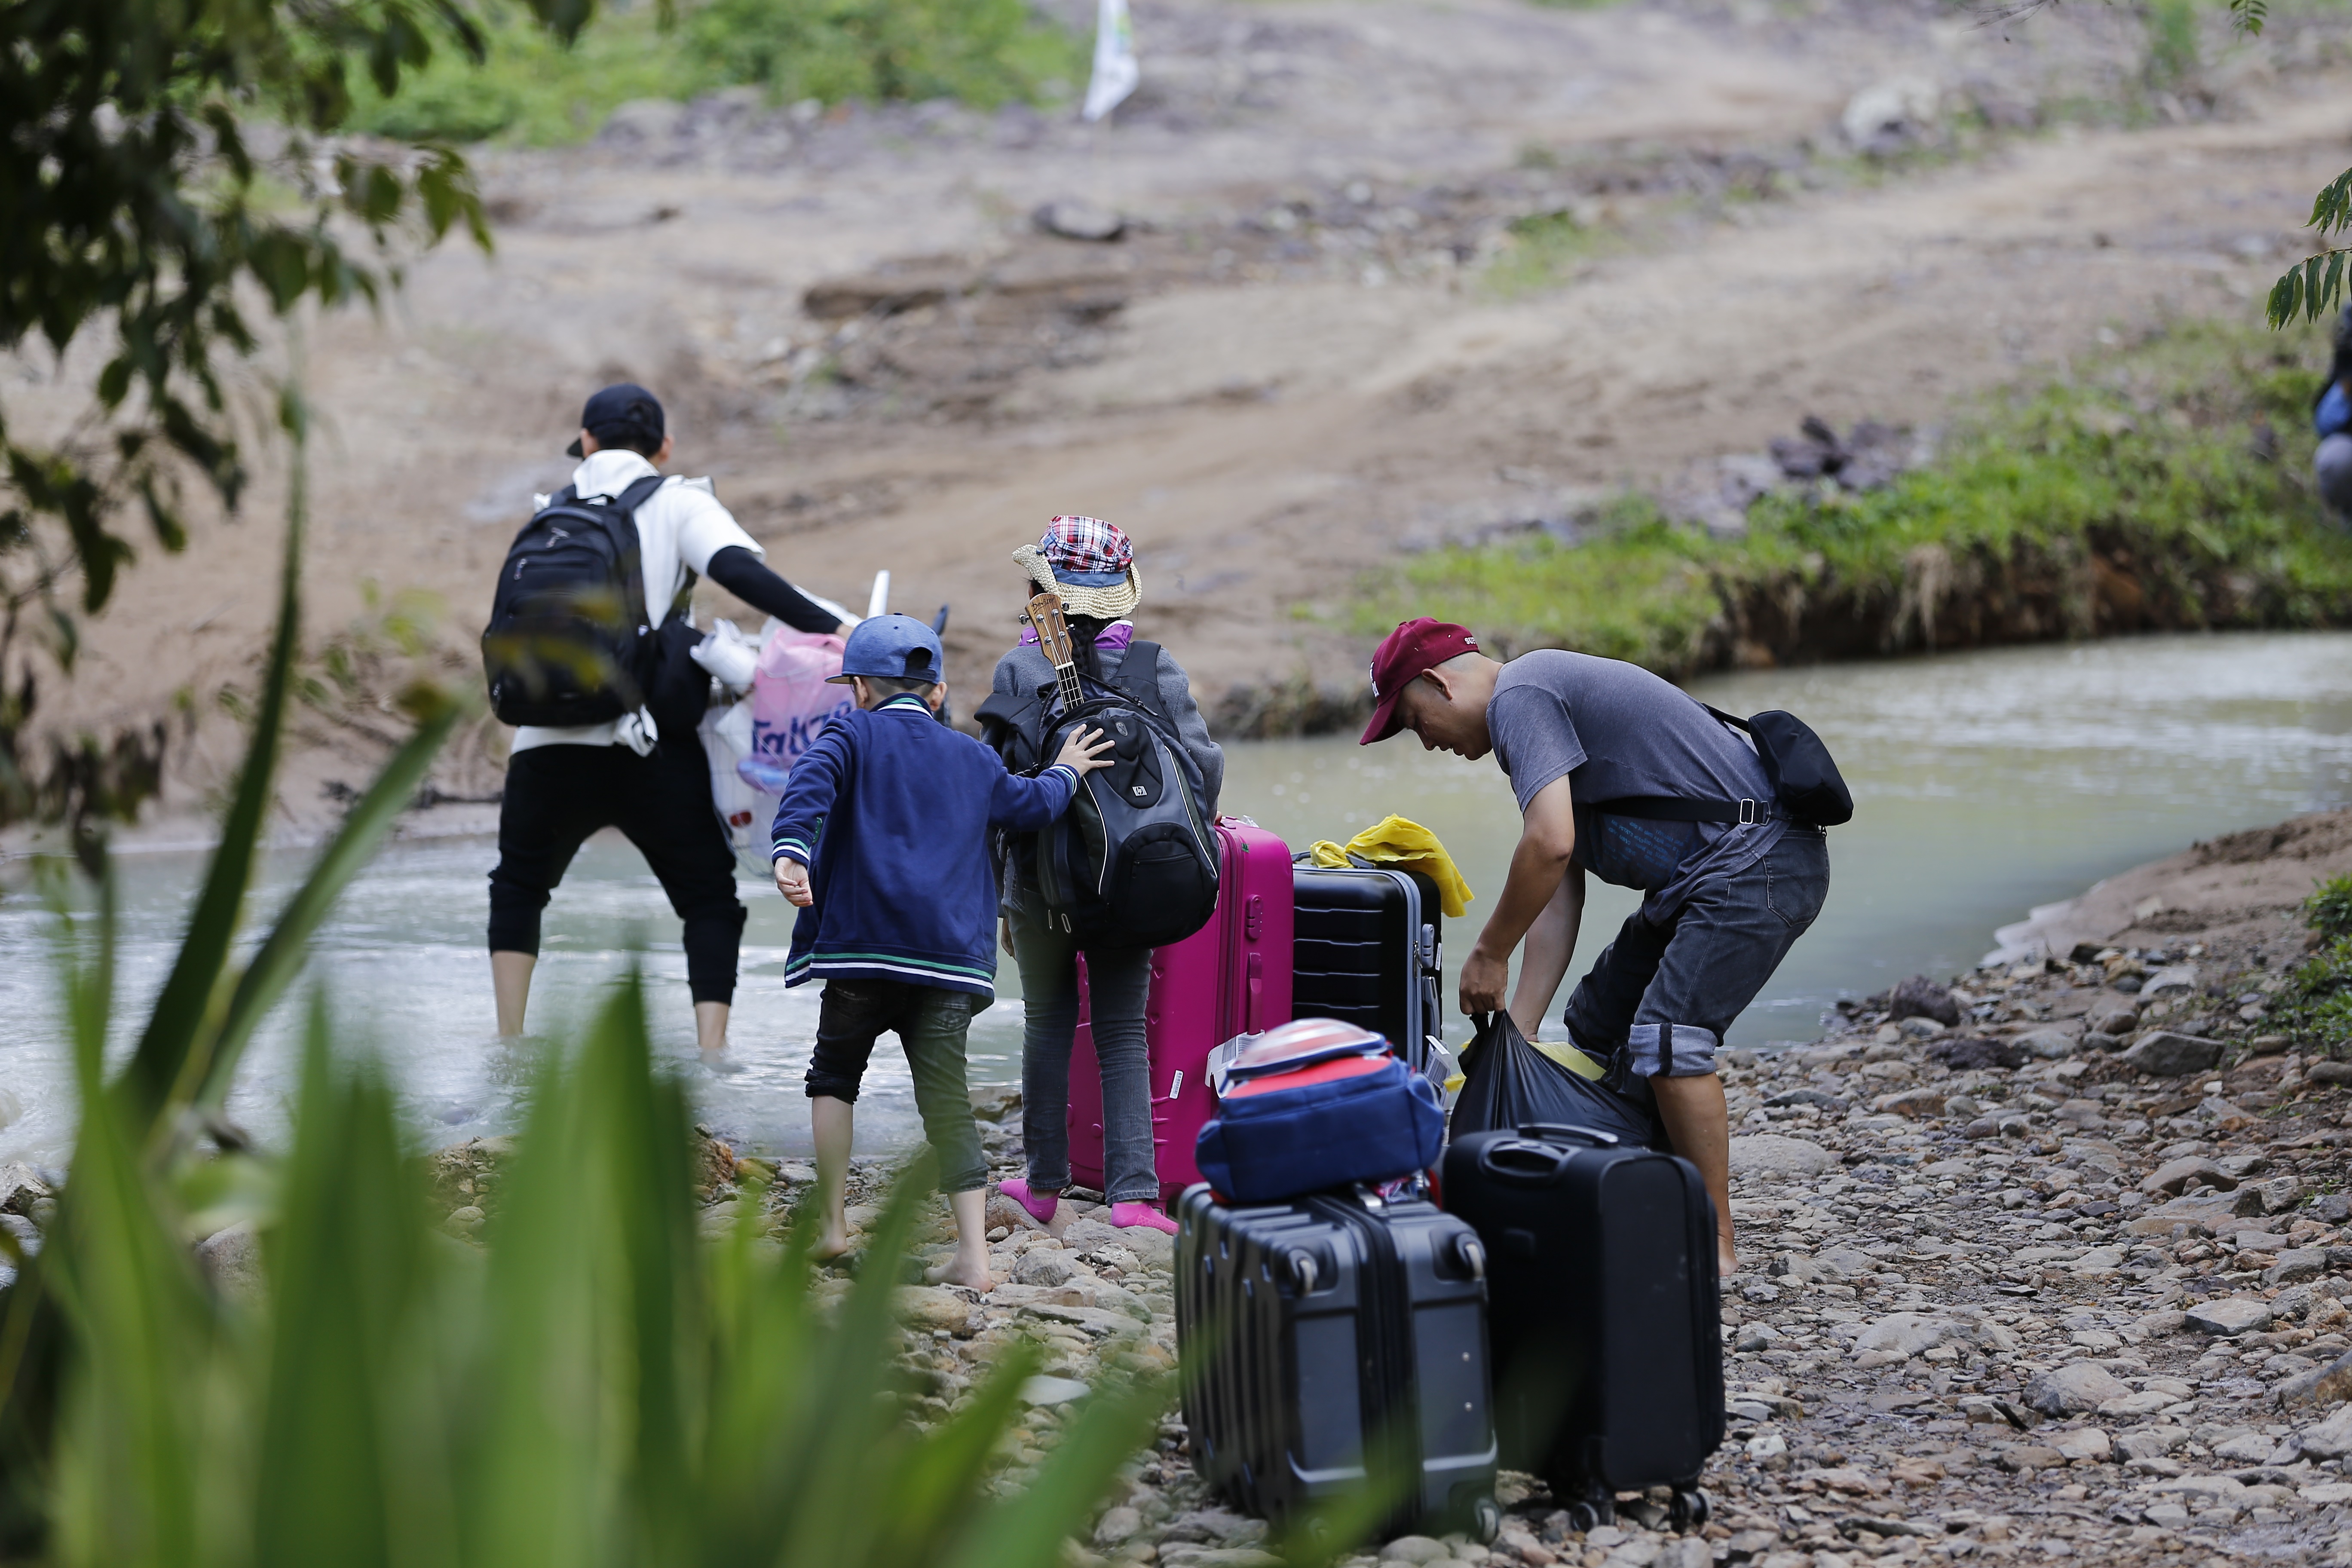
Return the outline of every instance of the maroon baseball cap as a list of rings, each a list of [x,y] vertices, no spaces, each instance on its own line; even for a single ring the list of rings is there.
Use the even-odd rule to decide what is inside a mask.
[[[1376,706],[1359,744],[1370,744],[1391,736],[1400,727],[1396,715],[1397,702],[1407,686],[1426,671],[1461,655],[1481,651],[1473,634],[1461,626],[1421,616],[1402,624],[1381,643],[1370,664],[1370,679]]]

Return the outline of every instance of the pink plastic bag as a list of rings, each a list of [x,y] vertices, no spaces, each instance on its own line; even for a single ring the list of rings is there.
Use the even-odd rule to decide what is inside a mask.
[[[841,671],[845,641],[840,636],[810,634],[780,627],[770,638],[759,658],[751,691],[752,748],[751,755],[739,762],[736,769],[744,781],[772,795],[781,794],[793,764],[807,751],[834,715],[855,708],[850,688],[826,683]]]

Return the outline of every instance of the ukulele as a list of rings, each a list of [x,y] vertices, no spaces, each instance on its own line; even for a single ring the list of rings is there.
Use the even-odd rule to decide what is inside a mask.
[[[1037,631],[1042,650],[1055,668],[1059,695],[1065,714],[1073,713],[1084,700],[1074,648],[1059,595],[1049,592],[1038,594],[1028,601],[1024,616]]]

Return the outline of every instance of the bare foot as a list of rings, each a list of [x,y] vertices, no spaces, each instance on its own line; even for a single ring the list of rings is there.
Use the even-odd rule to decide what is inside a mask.
[[[852,1247],[845,1229],[827,1229],[820,1237],[812,1250],[812,1258],[818,1262],[829,1262],[847,1255]]]
[[[1739,1272],[1739,1260],[1735,1251],[1731,1247],[1724,1247],[1718,1248],[1718,1271],[1719,1279],[1728,1279]]]
[[[948,1263],[926,1270],[926,1279],[931,1283],[961,1286],[987,1295],[995,1284],[985,1255],[976,1260],[959,1256]]]

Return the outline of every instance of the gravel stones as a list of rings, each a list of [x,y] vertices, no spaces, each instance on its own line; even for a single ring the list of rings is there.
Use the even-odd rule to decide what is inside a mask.
[[[2222,1047],[2219,1041],[2161,1029],[2146,1032],[2124,1053],[2123,1060],[2137,1070],[2151,1077],[2178,1077],[2210,1071],[2220,1062]]]
[[[2222,1191],[2234,1190],[2238,1184],[2208,1158],[2187,1156],[2167,1162],[2137,1184],[2137,1191],[2153,1197],[2158,1194],[2178,1194],[2193,1183],[2200,1182]]]
[[[1929,1018],[1948,1027],[1958,1026],[1961,1016],[1960,1007],[1948,986],[1942,985],[1924,975],[1914,975],[1898,984],[1889,994],[1887,1012],[1890,1018],[1897,1020],[1913,1016]]]
[[[1047,1247],[1039,1247],[1023,1254],[1014,1266],[1012,1277],[1016,1283],[1046,1288],[1062,1287],[1078,1275],[1080,1268],[1075,1258],[1064,1250]]]
[[[2111,1440],[2105,1431],[2094,1427],[2083,1427],[2058,1433],[2050,1437],[2048,1445],[2067,1460],[2104,1462],[2109,1458],[2112,1449]]]
[[[1099,243],[1118,240],[1126,232],[1126,219],[1118,213],[1083,200],[1065,199],[1045,203],[1032,213],[1033,225],[1041,232],[1067,239]]]
[[[2047,1027],[2028,1031],[2014,1037],[2015,1047],[2037,1058],[2051,1060],[2063,1060],[2074,1055],[2080,1043],[2074,1035],[2062,1028]]]
[[[1958,1072],[1996,1068],[2011,1069],[2021,1066],[2030,1058],[2026,1051],[2012,1041],[1974,1037],[1938,1040],[1928,1047],[1927,1058]]]
[[[2130,1222],[2125,1228],[2135,1236],[2168,1237],[2176,1226],[2186,1226],[2192,1229],[2220,1230],[2234,1214],[2239,1200],[2234,1193],[2193,1195],[2173,1199]]]
[[[2339,1406],[2324,1420],[2296,1434],[2296,1440],[2304,1455],[2322,1458],[2339,1458],[2352,1452],[2352,1404]]]
[[[226,1295],[236,1296],[257,1306],[265,1298],[261,1252],[255,1226],[248,1221],[219,1230],[195,1247],[196,1259],[217,1289]]]
[[[2114,1036],[2126,1035],[2136,1028],[2138,1021],[2138,1010],[2128,999],[2103,995],[2094,1001],[2084,1015],[2085,1026],[2090,1030]]]
[[[2229,1337],[2263,1329],[2272,1321],[2273,1313],[2268,1301],[2247,1298],[2227,1298],[2195,1305],[2185,1310],[2186,1326],[2217,1337]]]
[[[1734,1175],[1754,1175],[1773,1178],[1799,1178],[1819,1175],[1839,1165],[1839,1157],[1822,1145],[1787,1135],[1772,1133],[1738,1135],[1730,1139],[1730,1165]]]
[[[2308,1406],[2324,1407],[2343,1403],[2352,1398],[2352,1351],[2329,1364],[2288,1379],[2273,1392],[2273,1400],[2283,1407]]]
[[[2092,1412],[2109,1401],[2129,1397],[2132,1389],[2095,1362],[2077,1362],[2033,1375],[2026,1384],[2025,1397],[2030,1407],[2050,1416]]]
[[[2285,1249],[2278,1254],[2276,1262],[2263,1272],[2263,1282],[2268,1286],[2279,1286],[2316,1279],[2327,1271],[2328,1253],[2323,1248]]]

